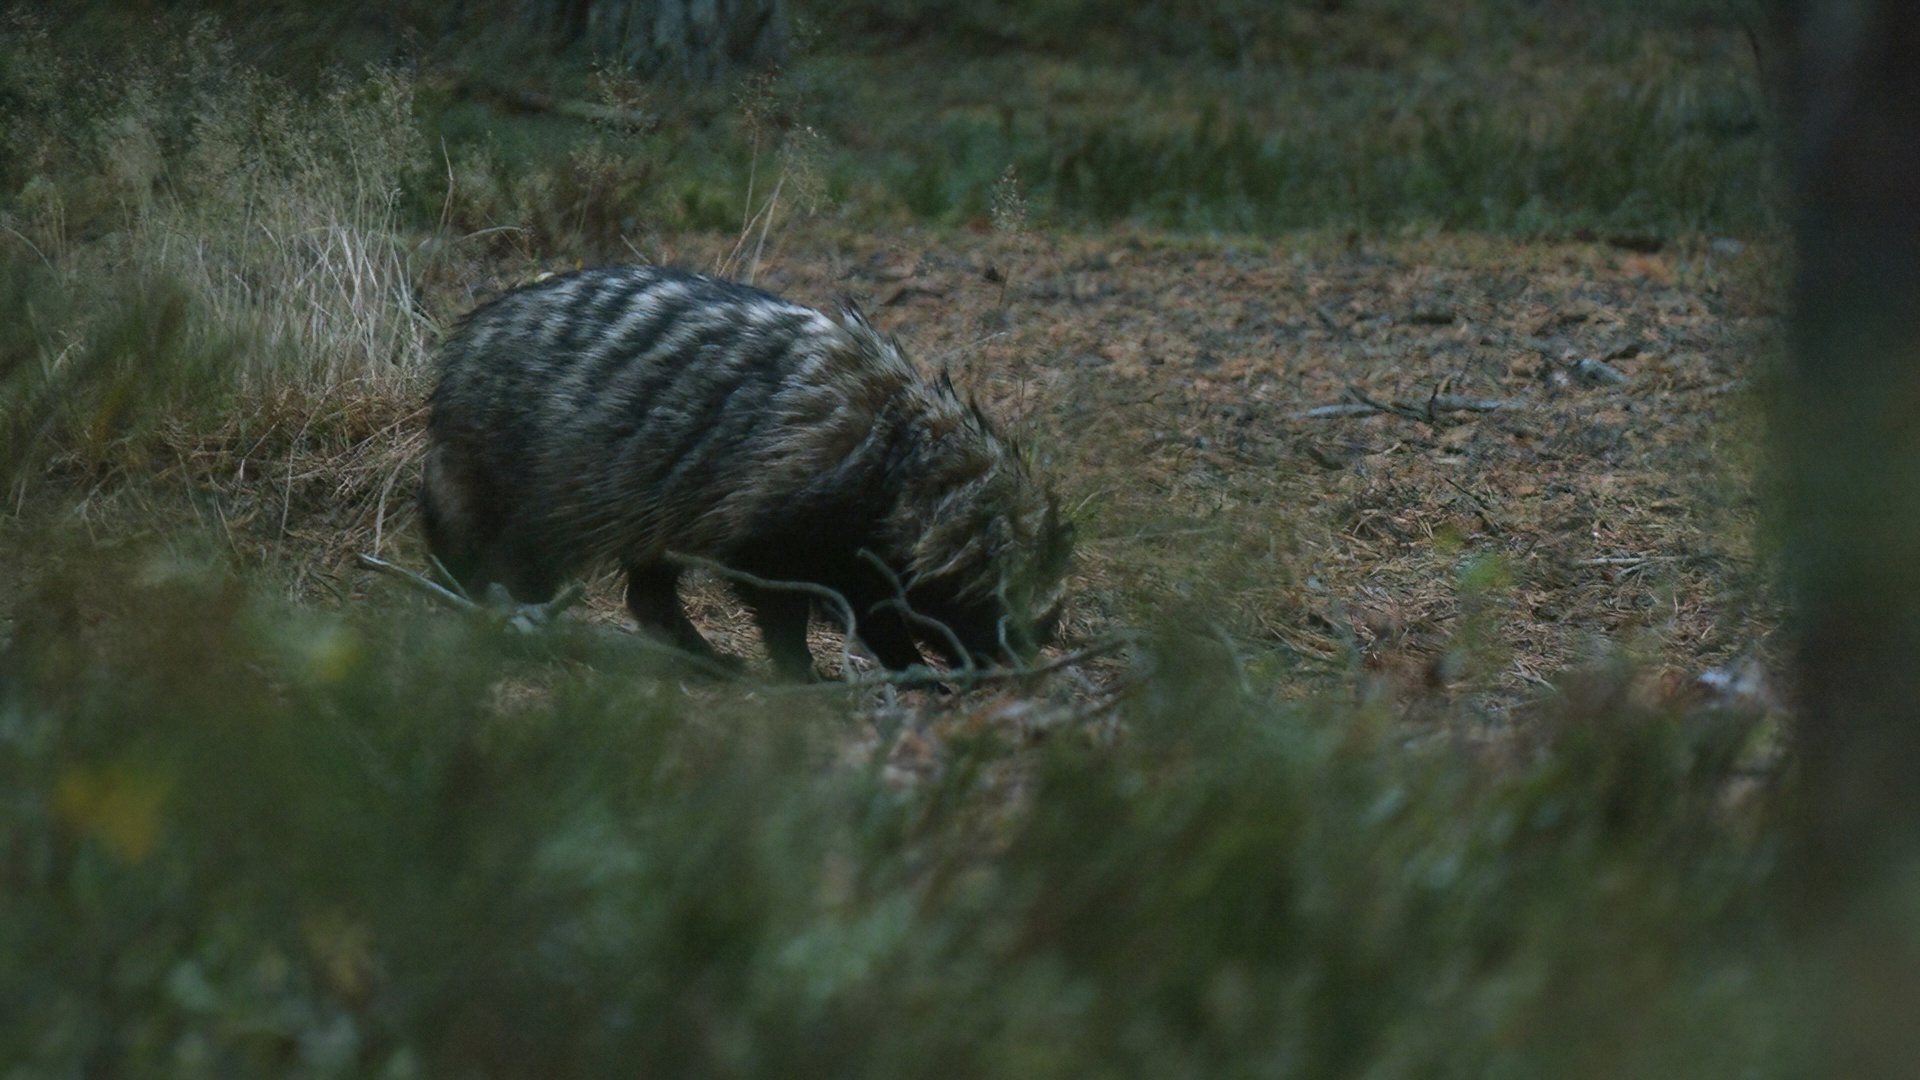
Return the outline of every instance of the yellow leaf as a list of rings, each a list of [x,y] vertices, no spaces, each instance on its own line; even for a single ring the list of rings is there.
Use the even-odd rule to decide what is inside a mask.
[[[363,1002],[370,990],[377,970],[370,929],[364,924],[337,911],[308,914],[302,922],[306,944],[324,979],[332,991],[348,1002]]]
[[[71,768],[58,779],[53,795],[54,814],[77,834],[97,839],[125,863],[138,863],[147,858],[157,840],[161,822],[160,810],[172,788],[172,781],[160,773],[128,763],[120,763],[97,770],[80,767]]]

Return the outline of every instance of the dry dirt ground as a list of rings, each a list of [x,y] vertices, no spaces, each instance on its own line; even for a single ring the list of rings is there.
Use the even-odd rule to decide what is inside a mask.
[[[1078,520],[1081,539],[1064,639],[1069,647],[1120,627],[1181,625],[1230,649],[1249,680],[1288,696],[1352,692],[1414,723],[1443,716],[1492,729],[1541,696],[1558,672],[1609,657],[1632,659],[1656,693],[1687,691],[1703,673],[1764,665],[1780,620],[1760,545],[1754,377],[1777,338],[1778,259],[1766,246],[1703,239],[1651,252],[1633,241],[1544,243],[1456,235],[1375,242],[1315,236],[1268,243],[991,233],[852,235],[817,227],[788,232],[758,262],[758,284],[821,308],[850,296],[927,367],[945,367],[1025,444]],[[425,380],[415,377],[267,403],[233,432],[185,441],[164,471],[197,492],[193,512],[243,559],[281,568],[295,596],[328,603],[394,596],[393,585],[353,564],[363,550],[417,566],[423,558],[412,518]],[[468,266],[431,284],[424,299],[439,319],[546,267],[509,259]],[[639,255],[696,269],[743,271],[752,260],[721,237],[659,239]],[[719,646],[751,654],[758,645],[725,594],[710,584],[693,589],[693,604]],[[603,577],[589,596],[588,617],[622,620],[615,583]],[[114,502],[100,483],[82,507]]]

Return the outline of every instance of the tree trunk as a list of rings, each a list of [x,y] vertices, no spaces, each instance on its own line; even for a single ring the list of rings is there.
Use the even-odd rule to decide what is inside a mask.
[[[1913,936],[1912,907],[1920,898],[1920,113],[1920,7],[1911,0],[1795,0],[1796,268],[1788,371],[1776,411],[1802,716],[1796,740],[1802,784],[1797,845],[1786,880],[1831,966],[1826,1020],[1832,1076],[1907,1075],[1920,1054],[1920,956]]]
[[[1920,198],[1920,7],[1909,0],[1824,4],[1806,0],[1799,15],[1797,272],[1787,392],[1781,397],[1789,502],[1789,569],[1797,612],[1799,674],[1805,715],[1798,740],[1807,794],[1808,856],[1822,871],[1807,887],[1845,891],[1890,859],[1920,856]]]
[[[736,71],[770,67],[785,61],[788,35],[785,0],[522,0],[523,19],[534,29],[554,35],[566,44],[585,43],[599,56],[629,66],[642,75],[708,80]]]

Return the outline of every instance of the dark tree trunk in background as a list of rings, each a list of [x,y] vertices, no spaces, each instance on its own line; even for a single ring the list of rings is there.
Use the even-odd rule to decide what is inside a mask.
[[[788,34],[785,0],[521,0],[522,17],[531,28],[554,35],[567,44],[584,43],[598,56],[630,66],[643,75],[661,75],[707,80],[735,71],[769,67],[785,61]]]
[[[1807,789],[1808,856],[1822,873],[1808,888],[1847,891],[1888,859],[1920,856],[1920,6],[1910,0],[1802,1],[1797,15],[1800,44],[1797,84],[1798,269],[1782,432],[1787,441],[1789,558],[1798,619],[1800,676],[1806,716],[1798,740]]]
[[[1832,1076],[1912,1075],[1920,1056],[1920,951],[1916,951],[1913,906],[1920,901],[1920,523],[1920,5],[1913,0],[1793,0],[1796,51],[1793,85],[1797,264],[1788,371],[1777,412],[1802,713],[1796,744],[1803,785],[1797,850],[1786,881],[1831,961]]]

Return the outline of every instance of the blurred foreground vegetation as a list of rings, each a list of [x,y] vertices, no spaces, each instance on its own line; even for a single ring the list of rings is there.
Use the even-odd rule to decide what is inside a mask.
[[[129,7],[13,21],[0,41],[0,465],[7,483],[0,544],[0,760],[0,1075],[1462,1076],[1791,1076],[1804,1064],[1770,881],[1777,838],[1769,779],[1754,775],[1754,715],[1651,700],[1620,670],[1572,676],[1504,741],[1402,729],[1386,711],[1342,700],[1287,706],[1237,672],[1231,651],[1170,626],[1135,654],[1122,720],[1035,732],[917,699],[906,707],[837,690],[685,687],[676,673],[567,631],[531,642],[401,603],[321,603],[288,582],[298,558],[244,559],[203,479],[332,446],[339,466],[299,482],[361,507],[407,497],[369,441],[406,448],[429,340],[491,274],[650,251],[659,234],[837,215],[851,228],[1103,224],[1209,229],[1767,230],[1776,217],[1764,101],[1738,19],[1623,8],[1562,23],[1534,5],[1333,5],[1153,49],[1090,5],[990,6],[929,38],[929,4],[802,8],[817,34],[780,79],[720,87],[656,87],[566,56],[516,55],[472,30],[409,37],[410,6],[381,34],[294,20],[283,43],[260,25],[198,21],[155,4],[129,33]],[[618,104],[643,118],[625,125],[506,110],[483,74],[556,99]]]
[[[1764,803],[1736,775],[1751,717],[1638,707],[1612,675],[1575,684],[1523,752],[1496,756],[1452,740],[1407,744],[1386,717],[1339,707],[1281,708],[1242,694],[1220,649],[1171,636],[1148,653],[1159,672],[1129,699],[1123,733],[1063,729],[1032,742],[989,724],[945,740],[934,766],[906,780],[884,764],[914,732],[853,711],[837,691],[691,692],[637,662],[586,669],[565,641],[504,640],[441,613],[327,612],[286,604],[175,545],[128,543],[88,556],[76,545],[21,598],[0,669],[0,999],[0,1052],[19,1077],[74,1074],[986,1076],[1781,1076],[1795,1073],[1795,1029],[1779,1022],[1787,969],[1765,888],[1775,846]]]

